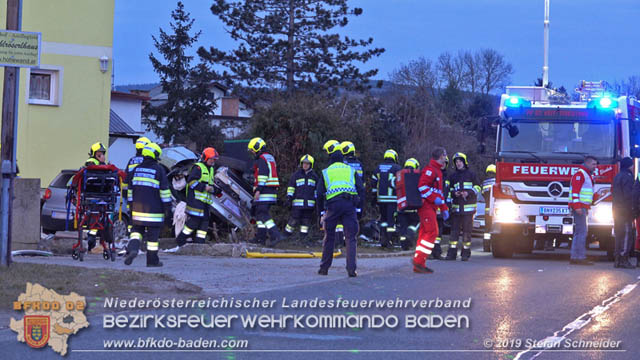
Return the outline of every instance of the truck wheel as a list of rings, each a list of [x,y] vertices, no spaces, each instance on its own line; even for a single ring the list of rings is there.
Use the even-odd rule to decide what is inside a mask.
[[[491,252],[491,240],[489,239],[483,239],[483,252]]]
[[[512,258],[514,250],[513,244],[510,240],[506,234],[492,234],[491,245],[492,253],[495,258]]]

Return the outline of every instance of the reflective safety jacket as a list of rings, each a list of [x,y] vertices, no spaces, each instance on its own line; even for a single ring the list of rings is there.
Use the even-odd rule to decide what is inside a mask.
[[[144,157],[139,154],[129,159],[126,169],[125,167],[125,170],[128,178],[128,174],[132,172],[139,164],[143,162],[144,158]],[[128,185],[125,181],[123,184],[123,190],[126,197],[126,192],[128,188]],[[129,206],[129,204],[126,205]]]
[[[590,209],[591,206],[594,200],[594,180],[591,174],[589,174],[581,167],[571,178],[569,200],[568,206],[573,210],[580,208]]]
[[[132,172],[128,173],[126,182],[129,184],[128,195],[128,200],[130,204],[132,224],[137,225],[157,227],[163,226],[164,218],[164,214],[170,211],[171,201],[171,195],[166,174],[164,168],[154,159],[145,157],[142,163],[137,166]]]
[[[449,177],[449,195],[452,213],[462,213],[473,214],[476,210],[477,199],[482,193],[482,189],[480,186],[475,173],[467,168],[461,170],[456,169]],[[466,198],[461,194],[456,197],[456,192],[466,191],[468,195]]]
[[[443,189],[444,181],[440,165],[437,161],[432,159],[429,164],[422,169],[420,178],[418,184],[418,188],[424,201],[423,208],[429,206],[439,211],[448,211],[448,206],[444,203],[445,197],[443,194]],[[443,202],[442,205],[435,205],[436,199],[439,199]]]
[[[377,198],[377,202],[382,203],[396,203],[397,201],[395,186],[396,174],[401,168],[400,166],[392,161],[388,159],[381,163],[372,176],[372,191]]]
[[[263,151],[258,156],[254,164],[254,191],[259,191],[260,195],[258,201],[262,203],[276,203],[279,184],[276,161],[272,155]]]
[[[315,208],[317,195],[316,190],[317,184],[319,177],[312,169],[306,172],[302,169],[298,169],[290,178],[287,190],[287,196],[292,202],[292,206],[297,209],[308,210],[312,210]]]
[[[322,171],[322,178],[318,183],[317,189],[318,199],[318,207],[320,211],[324,211],[328,203],[342,198],[351,199],[355,208],[359,202],[359,197],[363,195],[363,187],[361,179],[357,177],[354,169],[350,166],[340,161],[335,161],[327,168]]]
[[[206,191],[206,185],[213,186],[214,182],[214,169],[201,162],[196,162],[192,167],[187,179],[187,198],[186,213],[192,216],[202,217],[209,211],[209,207],[213,202],[213,198],[212,194]]]
[[[105,165],[105,163],[103,162],[101,162],[95,158],[91,157],[92,158],[87,159],[85,163],[85,166],[98,165]]]
[[[488,215],[488,212],[490,208],[490,202],[491,190],[496,181],[495,177],[485,179],[482,183],[482,194],[485,201],[485,216]]]

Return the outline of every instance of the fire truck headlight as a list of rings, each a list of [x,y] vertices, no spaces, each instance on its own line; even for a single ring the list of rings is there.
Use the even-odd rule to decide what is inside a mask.
[[[513,222],[517,221],[518,217],[518,209],[515,203],[509,202],[501,202],[497,204],[496,203],[494,213],[496,222]]]
[[[595,222],[602,224],[613,224],[613,215],[611,207],[604,204],[595,207],[593,211],[593,215],[592,217]]]

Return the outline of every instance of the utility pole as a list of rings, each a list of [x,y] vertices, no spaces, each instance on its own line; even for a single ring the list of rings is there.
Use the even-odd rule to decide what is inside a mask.
[[[13,201],[13,184],[16,171],[16,145],[19,93],[18,88],[20,71],[19,67],[4,67],[4,82],[2,112],[1,145],[1,160],[0,171],[2,175],[2,186],[0,215],[0,266],[8,267],[11,261],[10,253],[11,249],[11,210]],[[7,0],[6,30],[21,31],[22,0]]]

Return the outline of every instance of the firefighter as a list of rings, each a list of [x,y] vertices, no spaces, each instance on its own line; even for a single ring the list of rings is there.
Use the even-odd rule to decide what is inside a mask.
[[[128,190],[128,199],[131,206],[131,217],[133,226],[124,263],[129,266],[137,255],[143,240],[146,244],[147,267],[160,267],[164,264],[159,261],[158,254],[159,247],[158,238],[164,223],[164,217],[169,215],[171,210],[171,195],[167,177],[164,169],[158,162],[162,153],[161,147],[154,143],[148,143],[142,150],[143,161],[132,170],[127,176],[127,183],[131,184]]]
[[[92,144],[88,155],[90,156],[85,162],[85,166],[104,165],[106,164],[106,149],[101,142],[97,142]],[[87,237],[88,250],[89,252],[96,246],[98,232],[102,238],[104,236],[103,231],[96,229],[89,229]]]
[[[204,244],[208,230],[210,215],[210,207],[213,202],[213,196],[218,194],[222,191],[214,185],[215,170],[214,169],[215,162],[219,156],[218,152],[212,147],[208,147],[203,150],[198,162],[193,165],[187,178],[187,196],[186,213],[188,217],[184,227],[176,239],[177,245],[182,246],[186,244],[186,240],[196,231],[196,235],[192,242]]]
[[[491,227],[492,225],[490,213],[490,208],[491,194],[492,188],[496,181],[496,164],[491,164],[487,166],[485,171],[486,177],[481,186],[482,188],[482,195],[485,201],[485,210],[484,214],[485,222],[485,230],[483,236],[483,249],[486,251],[490,251]]]
[[[341,151],[344,157],[344,163],[352,167],[356,172],[356,176],[360,177],[360,181],[364,184],[364,176],[362,163],[360,161],[356,156],[356,150],[355,146],[352,142],[348,141],[344,141],[340,145],[341,147]],[[360,202],[356,210],[359,221],[362,218],[364,203],[364,195],[360,200]]]
[[[424,200],[423,206],[418,211],[420,220],[418,240],[414,257],[412,260],[413,271],[417,273],[433,273],[433,270],[426,266],[426,261],[433,250],[436,237],[437,237],[439,232],[436,216],[436,209],[440,210],[445,221],[449,218],[449,213],[443,193],[443,184],[442,167],[445,166],[447,156],[446,151],[443,147],[437,147],[432,151],[430,163],[422,169],[420,179],[418,184],[421,195]]]
[[[135,145],[136,153],[133,157],[128,160],[127,166],[125,170],[127,175],[132,172],[135,167],[139,165],[143,161],[144,157],[142,155],[142,151],[146,145],[152,142],[146,137],[141,137],[136,140]],[[123,184],[123,195],[127,198],[127,191],[128,185],[125,181]],[[131,233],[132,225],[128,225],[128,231]],[[127,210],[130,210],[130,204],[127,203]]]
[[[318,197],[318,209],[320,209],[321,221],[325,230],[325,238],[323,244],[323,254],[318,274],[327,275],[332,263],[336,232],[336,227],[339,223],[343,224],[346,242],[346,251],[347,261],[346,268],[349,277],[356,277],[356,235],[358,231],[358,223],[356,209],[360,202],[359,197],[363,195],[363,185],[355,170],[350,166],[343,163],[343,155],[340,149],[340,144],[336,141],[330,141],[325,144],[325,149],[330,155],[330,164],[328,168],[322,171],[322,178],[318,183],[317,189]]]
[[[629,157],[625,157],[620,162],[620,172],[615,176],[612,186],[612,208],[614,220],[615,246],[615,258],[614,267],[619,268],[635,268],[628,259],[633,252],[634,245],[633,232],[633,190],[634,183],[633,166],[634,160]]]
[[[400,244],[403,250],[408,250],[415,246],[414,241],[415,236],[418,230],[420,221],[418,215],[417,210],[407,210],[403,211],[398,211],[397,219],[398,225],[398,231],[400,240]],[[414,158],[410,158],[404,162],[404,169],[417,170],[421,168],[418,160]]]
[[[452,158],[456,170],[449,177],[450,187],[449,192],[449,196],[451,200],[451,214],[452,218],[451,225],[450,246],[448,250],[446,260],[456,260],[458,246],[457,246],[461,227],[463,231],[463,245],[461,253],[461,261],[468,261],[471,254],[471,238],[473,227],[473,215],[475,214],[477,203],[477,197],[482,191],[475,173],[468,168],[468,161],[467,157],[464,153],[458,152]]]
[[[594,180],[592,175],[596,168],[597,164],[597,160],[594,156],[587,155],[582,166],[572,177],[570,184],[569,204],[568,205],[572,212],[575,232],[572,240],[571,247],[570,264],[579,265],[593,265],[594,263],[587,260],[586,255],[587,219],[589,210],[594,200]]]
[[[285,236],[291,236],[295,230],[296,226],[300,225],[300,232],[303,239],[307,238],[310,226],[313,219],[313,214],[316,204],[316,188],[318,180],[318,175],[313,171],[314,159],[311,155],[307,154],[300,158],[300,169],[293,174],[290,179],[287,190],[287,200],[288,204],[291,209],[291,215],[285,229]]]
[[[375,196],[375,200],[379,208],[381,219],[380,225],[381,229],[381,243],[382,247],[391,247],[392,235],[396,233],[394,217],[397,207],[397,201],[395,187],[395,179],[397,171],[402,170],[398,164],[398,155],[396,151],[392,149],[387,149],[384,154],[384,161],[378,167],[372,177],[372,191]]]
[[[266,143],[261,137],[255,137],[248,142],[248,151],[255,157],[254,170],[254,207],[257,220],[257,235],[255,241],[268,246],[273,247],[282,239],[282,237],[270,213],[270,208],[276,204],[279,184],[276,161],[272,155],[267,152]],[[270,238],[270,242],[267,244],[267,234]]]
[[[433,251],[430,255],[430,259],[443,260],[442,255],[441,241],[442,241],[443,232],[445,225],[442,211],[438,207],[436,210],[436,216],[438,227],[438,234],[435,240]],[[448,208],[451,204],[447,203],[449,186],[449,182],[447,174],[447,170],[449,163],[449,159],[447,155],[441,169],[442,173],[442,178],[444,179],[443,190],[443,196],[445,199],[445,201]]]

